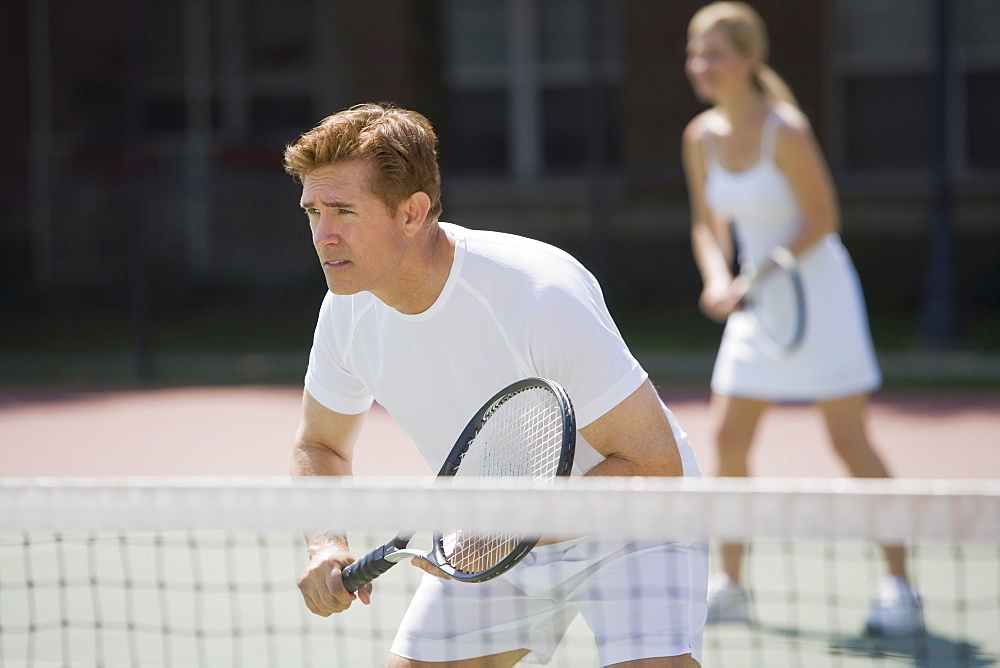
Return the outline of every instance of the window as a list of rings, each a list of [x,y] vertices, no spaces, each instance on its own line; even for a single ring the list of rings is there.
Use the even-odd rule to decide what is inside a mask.
[[[1000,69],[989,71],[971,71],[966,74],[965,80],[967,119],[965,126],[965,142],[968,165],[971,169],[1000,170]]]
[[[852,171],[925,172],[933,167],[936,126],[935,109],[935,87],[938,83],[941,0],[836,0],[832,7],[831,100],[835,111],[831,115],[831,161]],[[958,175],[1000,169],[1000,4],[994,0],[946,0],[952,13],[946,41],[950,44],[945,80],[948,115],[944,130],[949,148],[948,160]]]
[[[313,59],[313,46],[309,41],[311,33],[301,27],[315,22],[313,3],[309,0],[222,0],[213,4],[189,0],[176,3],[151,3],[147,10],[149,24],[157,29],[150,30],[148,96],[146,111],[148,129],[155,135],[183,132],[192,128],[207,129],[235,138],[258,138],[300,130],[315,121],[309,80]]]
[[[581,174],[586,172],[594,141],[600,142],[596,155],[609,162],[617,161],[618,119],[614,114],[620,76],[620,24],[617,0],[449,0],[444,4],[445,76],[450,112],[444,132],[449,133],[441,159],[447,171],[478,176],[510,176],[523,181],[545,176]]]
[[[964,92],[963,99],[965,114],[963,145],[969,170],[1000,170],[1000,4],[995,0],[965,0],[962,4],[963,11],[960,17],[960,71],[962,78],[960,85]]]
[[[913,169],[930,168],[933,158],[932,140],[934,129],[931,113],[934,107],[930,77],[919,74],[905,74],[896,76],[856,77],[847,80],[847,107],[848,111],[847,156],[850,165],[870,169]]]

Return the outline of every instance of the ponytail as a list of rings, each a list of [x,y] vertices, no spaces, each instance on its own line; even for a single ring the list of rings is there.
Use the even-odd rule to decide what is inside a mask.
[[[799,106],[795,97],[789,86],[786,83],[770,66],[761,62],[754,74],[754,82],[761,92],[768,98],[773,100],[787,103],[798,108]]]

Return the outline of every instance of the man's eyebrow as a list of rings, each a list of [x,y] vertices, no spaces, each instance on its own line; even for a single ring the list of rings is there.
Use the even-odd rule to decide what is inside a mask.
[[[355,206],[347,202],[332,201],[328,202],[323,200],[322,205],[328,208],[352,208]],[[307,202],[300,202],[300,206],[304,209],[315,208],[315,203],[311,201]]]

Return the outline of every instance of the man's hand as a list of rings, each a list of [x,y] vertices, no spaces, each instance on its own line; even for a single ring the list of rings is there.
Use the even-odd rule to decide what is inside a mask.
[[[349,608],[353,601],[357,599],[366,605],[370,604],[371,583],[367,584],[353,595],[344,588],[341,577],[341,570],[354,561],[353,557],[345,550],[334,546],[325,546],[311,551],[310,562],[298,581],[298,586],[310,611],[324,617],[341,612]]]

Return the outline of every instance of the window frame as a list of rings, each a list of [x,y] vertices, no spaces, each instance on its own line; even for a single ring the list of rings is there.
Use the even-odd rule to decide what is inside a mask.
[[[587,53],[582,59],[571,62],[543,62],[539,45],[541,18],[541,4],[546,0],[504,0],[506,35],[518,35],[516,47],[510,48],[503,62],[487,65],[453,62],[446,57],[443,66],[444,85],[449,94],[460,94],[463,90],[486,89],[503,89],[508,98],[506,132],[508,163],[505,172],[508,178],[521,183],[529,183],[566,177],[562,172],[553,173],[546,170],[543,108],[546,90],[558,88],[587,87],[591,82],[591,64]],[[597,67],[597,75],[604,90],[613,90],[621,84],[623,56],[619,40],[607,50],[611,54],[602,60]],[[574,174],[570,178],[586,176],[586,164],[578,175]],[[444,3],[443,12],[451,11],[451,3]]]

